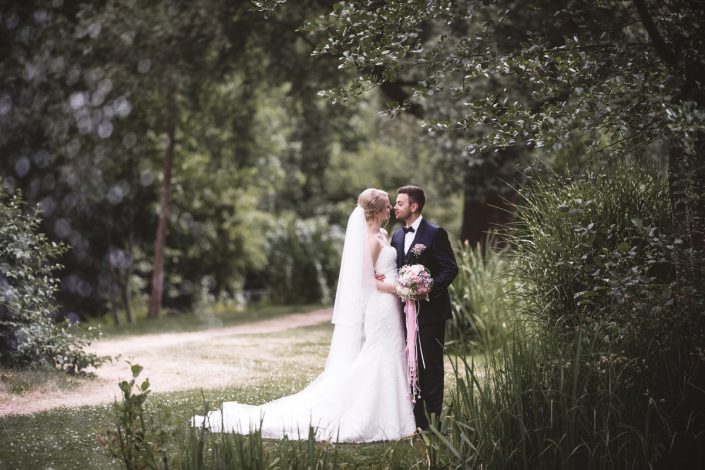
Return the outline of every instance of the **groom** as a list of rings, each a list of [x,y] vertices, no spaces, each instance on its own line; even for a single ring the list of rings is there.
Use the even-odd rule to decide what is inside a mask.
[[[423,300],[419,302],[418,322],[420,351],[417,346],[419,381],[421,397],[415,404],[414,411],[417,426],[423,429],[428,427],[428,416],[435,414],[438,418],[442,407],[444,384],[444,365],[443,348],[445,332],[445,321],[451,318],[451,309],[448,288],[458,271],[454,255],[446,230],[427,221],[421,215],[425,202],[425,194],[422,188],[414,186],[404,186],[399,188],[394,209],[396,219],[405,223],[404,227],[395,231],[392,237],[392,246],[397,250],[397,266],[420,264],[428,269],[433,279],[433,285],[428,301]]]

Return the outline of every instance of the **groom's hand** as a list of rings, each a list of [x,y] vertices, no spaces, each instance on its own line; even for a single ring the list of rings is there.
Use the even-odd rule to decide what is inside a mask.
[[[380,281],[384,281],[386,277],[384,276],[386,275],[382,274],[375,273],[375,276],[376,280]]]

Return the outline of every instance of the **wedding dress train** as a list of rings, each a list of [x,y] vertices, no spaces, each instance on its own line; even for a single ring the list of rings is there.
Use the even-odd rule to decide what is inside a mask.
[[[261,427],[263,437],[274,438],[306,439],[310,425],[315,429],[316,439],[336,442],[368,442],[384,440],[396,440],[414,433],[415,423],[411,399],[407,382],[402,319],[399,299],[395,295],[372,290],[364,310],[364,343],[350,363],[339,365],[328,363],[324,372],[302,391],[259,406],[230,402],[223,403],[221,411],[209,412],[206,417],[195,416],[194,425],[202,425],[214,431],[245,433]],[[397,274],[396,263],[396,249],[386,245],[381,251],[375,266],[375,272],[385,274],[387,282],[395,282]],[[337,324],[333,342],[338,332]]]

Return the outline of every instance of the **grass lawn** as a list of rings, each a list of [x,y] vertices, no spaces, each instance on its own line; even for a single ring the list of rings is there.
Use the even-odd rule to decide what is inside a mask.
[[[246,384],[218,389],[200,390],[196,383],[192,390],[152,394],[147,402],[148,415],[177,434],[182,436],[187,428],[186,424],[193,414],[203,414],[204,410],[218,409],[222,401],[235,401],[257,404],[299,391],[323,369],[332,331],[329,323],[268,334],[247,335],[261,344],[262,350],[269,349],[276,354],[264,354],[251,364],[254,369],[272,371]],[[0,417],[0,469],[100,469],[123,468],[122,463],[113,458],[98,444],[96,437],[113,426],[114,418],[112,407],[107,405],[54,410],[28,415]],[[340,444],[336,446],[339,463],[348,463],[350,468],[410,468],[424,459],[419,443],[407,440],[370,444]],[[283,343],[292,354],[304,354],[311,359],[282,368]],[[275,455],[280,441],[266,441],[265,448]],[[177,455],[178,438],[172,445],[170,455]],[[145,370],[140,378],[149,377],[149,371]],[[70,381],[59,386],[72,387]],[[31,387],[33,382],[29,381],[27,386]],[[448,366],[448,376],[452,375]]]
[[[120,325],[115,325],[111,317],[106,315],[102,319],[88,322],[85,326],[99,326],[103,336],[111,337],[158,333],[195,331],[225,326],[232,326],[249,322],[274,318],[294,313],[303,313],[326,307],[321,305],[281,306],[277,305],[251,307],[245,310],[240,311],[228,306],[215,306],[202,309],[192,313],[166,314],[157,319],[147,319],[144,313],[137,313],[135,324],[129,324],[124,322]]]
[[[111,457],[96,441],[96,436],[112,426],[113,416],[112,406],[93,406],[73,409],[61,409],[24,416],[12,416],[0,418],[0,469],[114,469],[124,468],[119,461]],[[221,401],[233,400],[251,403],[262,403],[301,390],[311,378],[299,376],[273,377],[253,387],[209,390],[196,390],[152,395],[148,403],[149,415],[164,423],[186,423],[193,413],[203,414],[205,400],[207,409],[217,409]],[[351,468],[384,468],[389,466],[385,462],[394,461],[393,468],[408,468],[420,458],[419,450],[408,440],[370,444],[337,444],[339,462],[348,462]],[[268,450],[275,452],[278,441],[267,441]]]

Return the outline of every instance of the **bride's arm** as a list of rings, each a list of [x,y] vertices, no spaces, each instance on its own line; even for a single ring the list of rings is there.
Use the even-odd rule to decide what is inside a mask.
[[[386,282],[378,280],[376,282],[377,286],[377,290],[381,292],[396,294],[396,286],[397,285]]]
[[[382,241],[376,236],[369,236],[370,249],[373,261],[373,266],[376,265],[377,260],[382,249],[383,245]],[[394,284],[387,283],[380,280],[376,279],[376,286],[378,291],[390,293],[396,293],[396,288]]]

